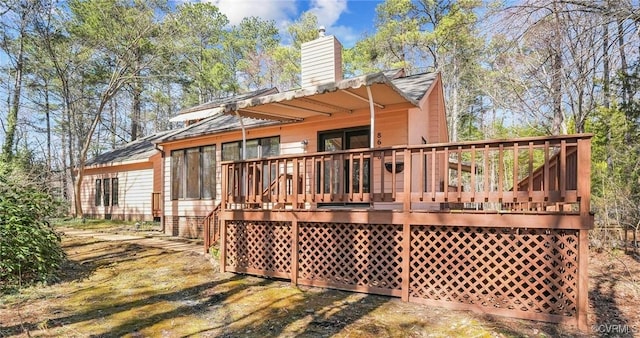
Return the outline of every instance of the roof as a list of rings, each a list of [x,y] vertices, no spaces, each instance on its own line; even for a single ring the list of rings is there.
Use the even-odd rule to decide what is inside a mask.
[[[178,115],[168,120],[171,122],[180,122],[190,120],[197,120],[208,117],[215,114],[215,109],[222,105],[255,97],[278,93],[278,89],[274,87],[275,88],[262,89],[250,92],[218,99],[209,102],[184,109],[178,112]]]
[[[121,163],[139,160],[145,160],[154,155],[158,151],[153,142],[159,139],[169,133],[169,131],[165,131],[156,133],[133,141],[113,150],[103,153],[92,159],[86,162],[86,166],[105,164]]]
[[[304,120],[306,118],[319,115],[328,116],[337,112],[351,112],[357,109],[369,109],[369,89],[374,105],[379,108],[398,103],[408,103],[417,107],[420,101],[430,88],[437,77],[438,73],[427,73],[405,76],[403,70],[392,70],[352,78],[326,84],[279,93],[254,95],[244,99],[228,100],[215,107],[215,102],[189,108],[188,113],[206,112],[209,117],[180,131],[168,135],[156,142],[171,141],[225,131],[242,129],[236,115],[242,116],[245,127],[252,127]]]
[[[195,137],[222,132],[227,131],[238,130],[242,128],[239,120],[235,115],[220,114],[216,114],[204,120],[189,126],[176,133],[171,133],[156,141],[172,141]],[[243,118],[242,122],[246,128],[278,124],[282,123],[278,121],[247,118]]]

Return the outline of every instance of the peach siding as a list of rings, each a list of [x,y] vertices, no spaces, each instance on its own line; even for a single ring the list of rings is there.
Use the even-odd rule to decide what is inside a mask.
[[[242,140],[241,130],[199,137],[162,144],[165,155],[163,163],[164,181],[163,187],[164,215],[165,232],[169,234],[192,237],[194,233],[197,234],[203,220],[219,201],[221,193],[221,174],[220,170],[221,154],[221,145],[226,142]],[[388,106],[383,109],[376,108],[375,121],[374,144],[378,147],[412,144],[421,144],[422,136],[431,142],[439,142],[446,133],[439,130],[445,117],[439,89],[429,92],[421,102],[421,108],[415,108],[407,104]],[[216,181],[216,200],[171,200],[171,151],[181,149],[215,144],[218,167]],[[317,152],[318,148],[318,133],[324,131],[366,126],[370,125],[370,114],[368,109],[363,109],[348,113],[336,113],[329,117],[310,117],[301,122],[246,130],[247,139],[275,136],[280,136],[280,155],[288,155]],[[385,173],[385,186],[391,189],[391,174]],[[379,165],[373,168],[374,179],[379,179],[381,169]],[[402,174],[398,183],[402,185]],[[306,147],[302,141],[307,141]]]
[[[154,169],[135,169],[129,170],[125,167],[120,167],[119,170],[108,172],[101,170],[97,173],[91,174],[86,174],[82,183],[82,198],[84,214],[89,217],[102,218],[109,214],[112,219],[152,221],[151,198],[153,190],[154,173]],[[104,179],[107,178],[118,178],[118,206],[95,206],[95,183],[96,179]]]

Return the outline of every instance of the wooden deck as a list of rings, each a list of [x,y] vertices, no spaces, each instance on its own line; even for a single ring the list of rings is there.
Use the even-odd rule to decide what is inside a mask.
[[[556,322],[571,322],[586,331],[588,232],[594,223],[590,210],[590,135],[564,136],[385,148],[309,154],[236,162],[223,162],[222,205],[205,224],[205,233],[210,235],[214,217],[220,219],[221,257],[223,270],[289,279],[295,284],[321,286],[400,297],[404,300],[522,318]]]

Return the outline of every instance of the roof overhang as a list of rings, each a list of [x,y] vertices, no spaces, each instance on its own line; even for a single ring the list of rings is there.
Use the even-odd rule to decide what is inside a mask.
[[[329,116],[338,112],[352,112],[358,109],[369,109],[369,100],[366,87],[370,87],[375,107],[382,108],[389,105],[404,103],[409,103],[415,106],[420,105],[405,94],[392,83],[390,79],[381,72],[377,73],[311,87],[238,101],[219,106],[220,112],[227,114],[237,114],[254,118],[284,121],[292,121],[301,120],[315,116]]]
[[[408,103],[416,107],[420,104],[407,95],[393,84],[390,78],[380,72],[306,88],[245,99],[216,106],[204,105],[194,107],[170,120],[172,122],[203,119],[219,113],[237,115],[266,120],[273,120],[285,122],[297,121],[316,116],[329,116],[338,112],[349,113],[359,109],[369,109],[369,98],[366,87],[370,88],[375,107],[382,109],[386,106],[403,103]]]
[[[198,120],[206,118],[214,115],[223,111],[218,107],[214,107],[192,112],[180,114],[169,119],[170,122],[183,122],[191,120]]]

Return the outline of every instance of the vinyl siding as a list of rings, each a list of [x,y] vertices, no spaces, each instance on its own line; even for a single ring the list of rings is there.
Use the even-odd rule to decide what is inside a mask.
[[[143,220],[147,221],[152,220],[151,199],[153,190],[154,172],[152,168],[148,169],[143,169],[127,170],[123,170],[84,175],[82,186],[82,193],[83,211],[86,216],[100,218],[110,217],[113,219],[136,220]],[[118,205],[103,206],[102,199],[99,207],[95,205],[96,179],[118,178]],[[110,192],[111,197],[114,192]]]

